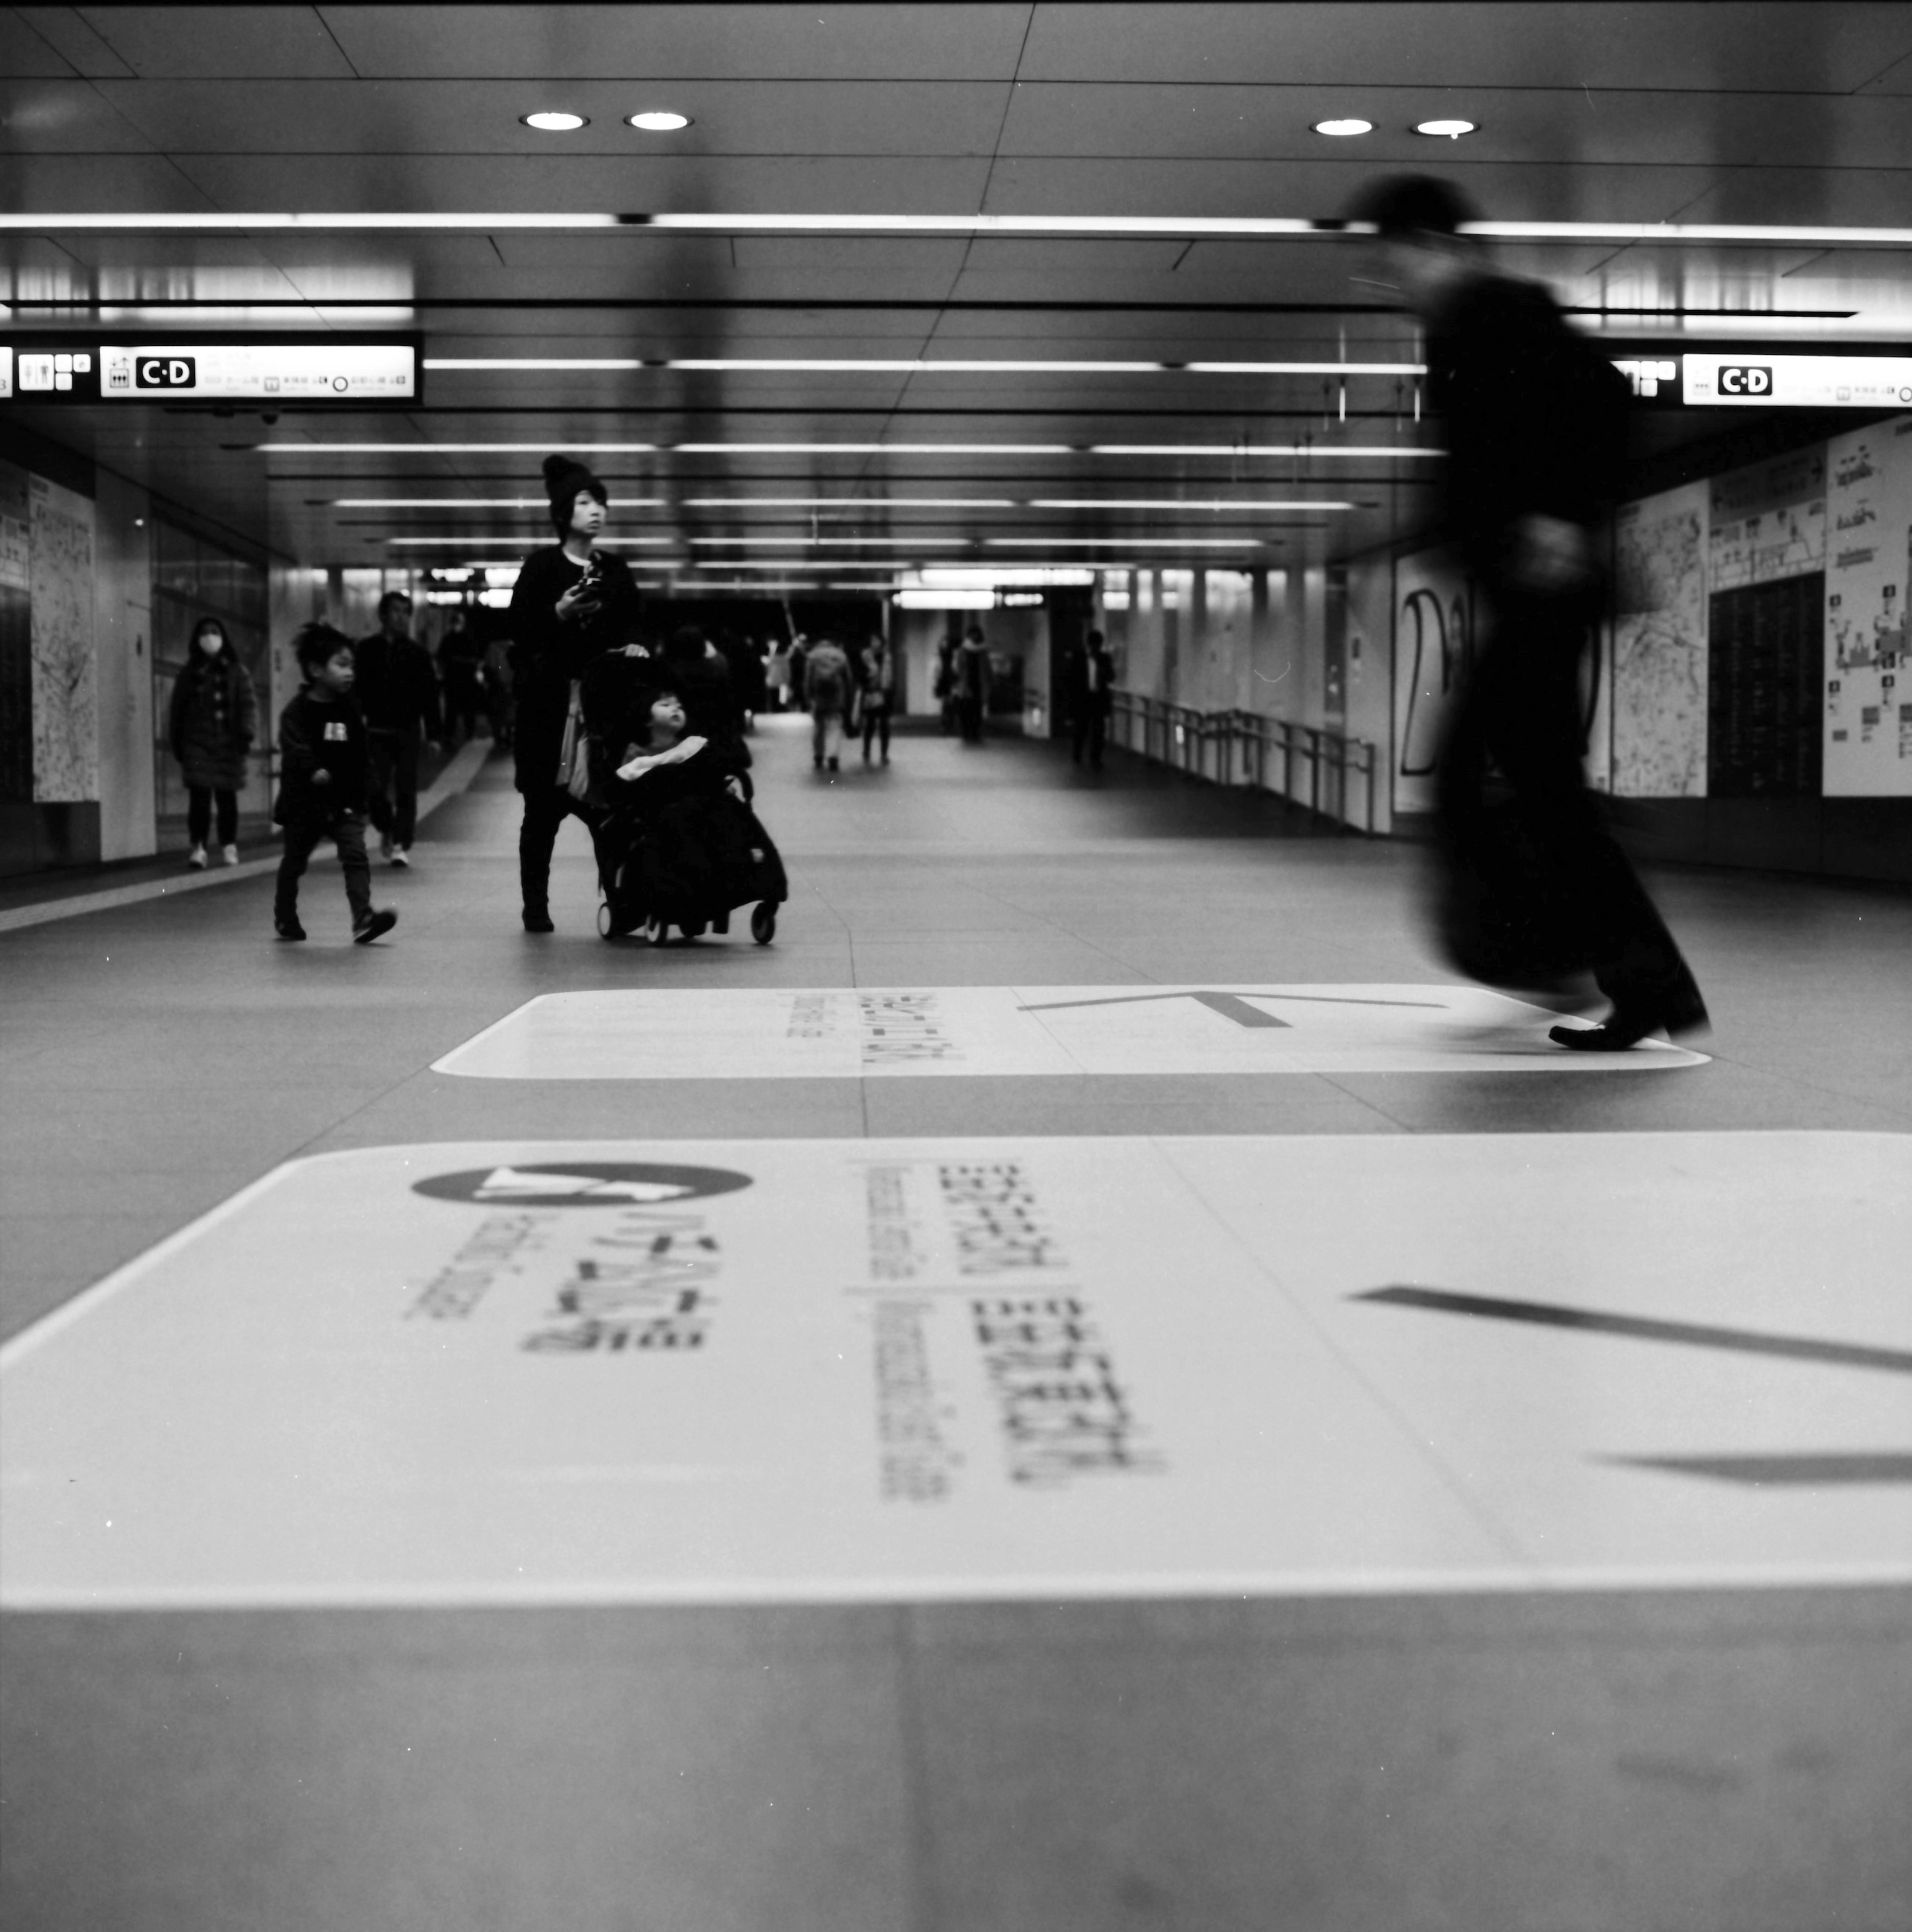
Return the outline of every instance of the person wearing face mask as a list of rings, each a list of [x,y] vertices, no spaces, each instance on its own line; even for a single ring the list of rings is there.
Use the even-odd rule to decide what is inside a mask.
[[[543,465],[551,520],[558,541],[525,559],[514,589],[509,620],[514,641],[511,658],[515,709],[513,740],[516,785],[524,801],[519,847],[523,926],[533,934],[554,931],[548,904],[549,872],[557,831],[567,815],[576,815],[596,835],[598,814],[572,790],[563,766],[569,744],[581,761],[584,740],[577,686],[593,662],[607,651],[620,649],[635,627],[639,600],[623,561],[596,548],[608,511],[604,484],[575,458],[554,454]]]
[[[200,620],[193,633],[189,660],[174,682],[169,713],[169,743],[173,755],[180,763],[188,795],[189,866],[196,870],[206,868],[216,803],[218,840],[225,864],[237,864],[237,794],[246,782],[248,756],[257,729],[257,706],[253,686],[218,620],[209,617]]]

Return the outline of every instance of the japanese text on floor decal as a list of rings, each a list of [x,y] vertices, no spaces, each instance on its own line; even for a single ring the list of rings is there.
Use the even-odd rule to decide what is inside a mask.
[[[363,1148],[294,1162],[248,1188],[0,1351],[0,1602],[23,1610],[311,1604],[779,1602],[1877,1582],[1912,1578],[1904,1505],[1906,1319],[1900,1204],[1912,1196],[1912,1135],[1732,1132],[461,1143]]]
[[[632,988],[540,995],[434,1063],[434,1071],[467,1077],[517,1080],[881,1078],[1179,1075],[1256,1076],[1352,1073],[1550,1072],[1562,1077],[1697,1066],[1704,1058],[1664,1041],[1646,1040],[1623,1052],[1565,1052],[1547,1036],[1558,1015],[1503,994],[1461,985],[1250,985],[1232,986]]]

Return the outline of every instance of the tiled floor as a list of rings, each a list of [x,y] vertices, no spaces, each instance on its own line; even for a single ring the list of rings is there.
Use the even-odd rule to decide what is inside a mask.
[[[8,1922],[188,1932],[368,1927],[1004,1932],[1422,1929],[1897,1932],[1912,1916],[1907,1591],[1891,1584],[1574,1587],[1568,1586],[941,1602],[32,1611],[7,1618]],[[404,916],[389,945],[351,948],[335,868],[309,876],[304,948],[272,944],[263,878],[0,934],[5,1333],[29,1325],[281,1163],[318,1152],[436,1142],[1010,1139],[1498,1136],[1573,1136],[1550,1185],[1574,1212],[1550,1270],[1546,1226],[1445,1226],[1426,1253],[1441,1288],[1474,1240],[1539,1300],[1584,1305],[1643,1211],[1619,1150],[1766,1132],[1851,1134],[1855,1148],[1912,1131],[1912,906],[1901,894],[1739,874],[1667,874],[1657,886],[1714,1008],[1706,1065],[1645,1073],[1445,1072],[564,1081],[458,1078],[431,1064],[537,994],[623,988],[1439,984],[1418,923],[1412,850],[1310,833],[1278,808],[1119,761],[1096,779],[1043,746],[901,738],[891,770],[815,781],[788,728],[759,738],[763,812],[790,862],[794,896],[770,950],[735,938],[661,952],[599,942],[582,835],[565,832],[553,938],[518,932],[509,780],[496,768],[433,818],[414,873],[377,880]],[[1558,1405],[1521,1400],[1507,1350],[1567,1344],[1511,1324],[1390,1310],[1387,1354],[1365,1358],[1344,1299],[1308,1318],[1412,1436],[1438,1438],[1462,1487],[1493,1483],[1511,1430],[1565,1428]],[[1748,1442],[1841,1398],[1704,1348],[1603,1338],[1582,1413],[1746,1410]],[[1754,1293],[1700,1253],[1680,1270],[1643,1255],[1620,1312],[1906,1348],[1903,1305],[1865,1316],[1810,1277]],[[149,1340],[131,1414],[157,1464],[176,1452],[168,1394],[190,1402],[204,1354],[134,1283]],[[1324,1184],[1246,1237],[1328,1279],[1341,1232],[1376,1241],[1386,1214]],[[1778,1508],[1872,1541],[1879,1574],[1906,1563],[1903,1483],[1792,1486]],[[1568,1545],[1615,1490],[1510,1472],[1518,1541],[1545,1567],[1550,1507]],[[1679,1541],[1682,1509],[1721,1536],[1760,1491],[1668,1474],[1634,1532]],[[1889,1450],[1894,1374],[1868,1371],[1837,1448]],[[1907,1201],[1851,1201],[1877,1279],[1907,1251]],[[131,1462],[143,1447],[103,1418],[101,1454]],[[1305,1414],[1307,1395],[1273,1376],[1268,1402]]]

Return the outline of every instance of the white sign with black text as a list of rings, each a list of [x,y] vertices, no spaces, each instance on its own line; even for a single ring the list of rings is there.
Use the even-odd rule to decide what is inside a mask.
[[[1621,1053],[1571,1053],[1547,1039],[1556,1015],[1508,996],[1460,985],[1223,985],[683,989],[636,988],[538,996],[433,1064],[440,1073],[503,1079],[764,1078],[1019,1076],[1641,1071],[1701,1065],[1705,1056],[1656,1039]]]
[[[323,1603],[780,1601],[1369,1591],[1912,1579],[1902,1204],[1912,1196],[1912,1136],[1661,1134],[455,1144],[364,1148],[290,1162],[29,1330],[0,1355],[6,1517],[0,1600],[19,1610]]]

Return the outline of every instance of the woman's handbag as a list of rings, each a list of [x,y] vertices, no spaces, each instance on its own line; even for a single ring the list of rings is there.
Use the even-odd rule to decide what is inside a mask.
[[[582,802],[590,790],[591,782],[587,740],[583,722],[581,681],[573,680],[570,685],[568,707],[560,747],[556,783],[575,799]]]

